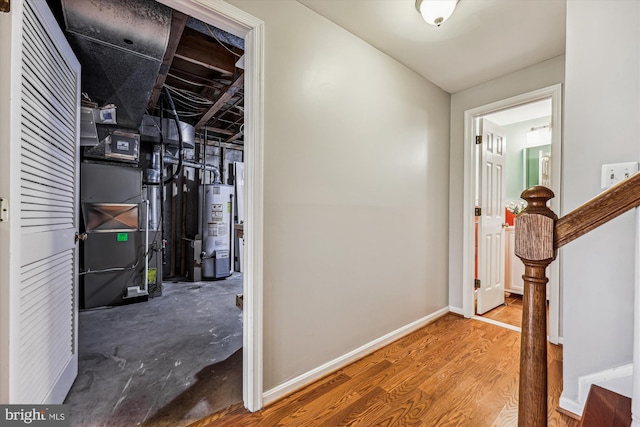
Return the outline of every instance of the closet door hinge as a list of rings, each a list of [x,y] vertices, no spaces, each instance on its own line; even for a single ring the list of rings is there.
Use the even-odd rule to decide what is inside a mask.
[[[9,209],[8,205],[8,201],[6,198],[0,197],[0,222],[7,222],[8,220]]]
[[[475,144],[477,145],[482,144],[482,135],[477,135],[475,138]]]
[[[479,279],[474,279],[474,289],[480,289],[481,287],[481,280]]]
[[[0,0],[0,12],[9,13],[10,11],[10,0]]]

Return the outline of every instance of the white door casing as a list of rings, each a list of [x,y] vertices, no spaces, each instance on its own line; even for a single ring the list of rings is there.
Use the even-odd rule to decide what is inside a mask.
[[[0,128],[0,167],[2,171],[0,193],[7,201],[9,213],[8,220],[0,223],[0,313],[0,349],[0,401],[4,403],[62,403],[76,376],[78,368],[77,331],[78,300],[77,295],[77,249],[74,237],[78,226],[78,192],[80,97],[80,66],[45,1],[35,0],[11,1],[11,13],[1,15],[0,54],[0,113],[3,117]]]
[[[506,153],[506,133],[503,128],[485,119],[480,119],[479,133],[482,137],[479,153],[480,157],[478,177],[481,181],[479,199],[481,213],[478,223],[478,271],[480,282],[480,286],[477,291],[477,313],[482,314],[504,303],[505,255],[505,242],[504,217],[506,186],[505,177]]]
[[[464,212],[462,228],[463,240],[462,281],[460,285],[462,292],[462,305],[461,314],[468,318],[473,317],[474,313],[474,292],[473,288],[475,247],[474,215],[476,180],[474,169],[477,159],[473,142],[476,132],[474,124],[476,119],[485,115],[520,105],[545,99],[551,98],[552,104],[552,120],[551,127],[552,141],[551,154],[552,158],[551,167],[551,189],[556,196],[550,202],[550,208],[560,216],[562,215],[561,197],[562,177],[562,83],[553,85],[469,109],[464,112],[464,165],[463,208]],[[561,300],[560,267],[562,263],[562,249],[559,249],[556,261],[552,263],[548,269],[549,285],[549,341],[554,344],[561,343],[560,324],[560,308]]]

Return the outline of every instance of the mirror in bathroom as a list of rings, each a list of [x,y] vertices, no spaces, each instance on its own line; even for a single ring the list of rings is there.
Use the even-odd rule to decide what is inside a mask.
[[[543,185],[549,187],[551,178],[550,174],[551,168],[551,144],[525,148],[523,151],[523,174],[524,188],[528,188],[535,185]]]

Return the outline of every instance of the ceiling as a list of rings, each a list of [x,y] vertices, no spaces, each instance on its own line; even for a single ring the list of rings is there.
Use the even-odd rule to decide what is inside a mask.
[[[530,120],[545,117],[550,117],[552,114],[552,101],[550,97],[542,100],[510,108],[486,115],[482,117],[489,120],[500,126],[505,126]]]
[[[421,75],[449,93],[455,93],[496,78],[563,54],[565,50],[565,34],[566,0],[460,0],[452,16],[439,27],[427,24],[416,10],[414,0],[342,0],[338,1],[316,0],[297,0],[302,4],[352,33]]]

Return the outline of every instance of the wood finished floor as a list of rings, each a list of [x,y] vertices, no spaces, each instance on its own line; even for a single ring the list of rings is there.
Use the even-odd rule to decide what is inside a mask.
[[[520,333],[473,319],[467,319],[448,313],[434,322],[276,402],[255,413],[249,412],[239,403],[195,423],[190,427],[247,426],[433,426],[489,426],[508,427],[517,425],[519,354]],[[562,387],[562,348],[549,344],[549,427],[578,427],[578,422],[556,411]]]
[[[515,294],[505,294],[505,304],[497,307],[480,316],[521,328],[522,320],[522,296]]]

